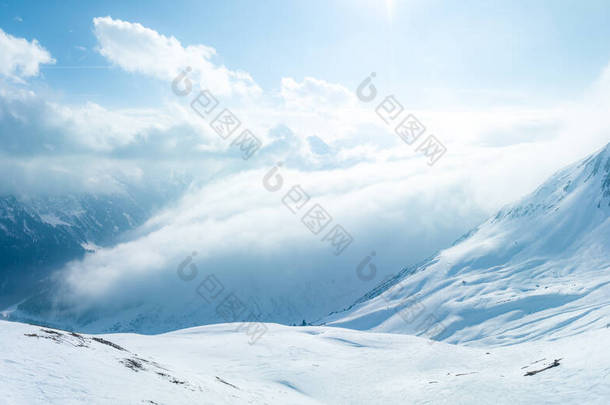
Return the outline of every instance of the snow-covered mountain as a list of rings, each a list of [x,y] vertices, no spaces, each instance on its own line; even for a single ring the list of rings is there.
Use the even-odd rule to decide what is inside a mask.
[[[83,403],[132,403],[163,404],[198,403],[338,404],[367,403],[550,403],[554,402],[604,404],[610,395],[608,352],[591,343],[607,341],[610,334],[610,146],[558,173],[527,198],[504,209],[434,257],[387,280],[347,309],[324,318],[321,326],[291,327],[267,323],[220,323],[151,336],[126,333],[91,335],[0,320],[0,384],[4,398],[11,404]],[[141,322],[162,322],[163,300],[158,311],[141,312],[143,307],[133,307],[128,327],[141,328]],[[48,301],[33,299],[23,304],[20,315],[42,313]],[[174,320],[176,325],[198,319],[195,309]],[[87,317],[98,319],[98,313],[84,313],[73,325],[89,325]],[[31,214],[13,209],[13,224]]]
[[[346,310],[332,315],[322,321],[328,325],[367,330],[423,335],[450,343],[485,343],[501,345],[544,338],[557,338],[607,326],[610,321],[610,143],[603,150],[555,174],[532,194],[515,204],[505,208],[484,223],[461,238],[451,247],[419,265],[406,269],[367,294]]]
[[[140,225],[167,202],[180,195],[185,187],[185,183],[175,182],[158,189],[148,190],[125,185],[122,192],[99,194],[84,193],[56,196],[33,196],[16,197],[11,195],[0,197],[0,309],[13,304],[27,297],[33,291],[50,288],[48,276],[68,261],[82,258],[85,253],[116,243],[124,233]]]
[[[596,331],[554,342],[532,342],[500,348],[476,348],[437,343],[413,336],[367,332],[328,327],[290,327],[267,323],[267,332],[252,345],[245,328],[238,330],[236,324],[211,325],[152,336],[132,334],[86,335],[22,324],[0,321],[0,372],[1,402],[13,405],[62,404],[275,404],[484,404],[569,403],[606,404],[610,393],[609,375],[610,353],[589,342],[608,341],[610,329]]]

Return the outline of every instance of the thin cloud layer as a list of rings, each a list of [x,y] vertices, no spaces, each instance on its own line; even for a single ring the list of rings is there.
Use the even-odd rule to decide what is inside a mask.
[[[332,109],[336,111],[349,107],[355,107],[356,102],[356,98],[353,93],[340,84],[336,84],[310,77],[305,77],[303,81],[298,82],[293,78],[288,78],[281,79],[281,88],[280,93],[287,107],[292,109],[301,110],[312,110],[317,111],[321,109]]]

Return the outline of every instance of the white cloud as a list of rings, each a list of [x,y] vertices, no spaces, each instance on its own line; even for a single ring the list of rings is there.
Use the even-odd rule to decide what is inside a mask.
[[[248,73],[230,70],[223,65],[215,64],[212,59],[216,53],[214,48],[203,45],[192,45],[184,46],[173,36],[167,37],[138,23],[134,23],[106,17],[98,17],[93,20],[95,34],[99,43],[99,52],[105,57],[125,70],[149,75],[162,80],[172,81],[175,77],[187,67],[192,67],[191,80],[196,80],[202,87],[211,89],[213,93],[220,95],[255,95],[260,93],[260,89]]]
[[[20,81],[25,78],[39,75],[39,68],[41,64],[53,64],[55,61],[47,50],[39,44],[36,39],[29,41],[23,38],[18,38],[6,33],[0,28],[0,74],[12,78],[13,80]]]
[[[280,93],[285,103],[288,108],[300,110],[301,109],[311,110],[330,109],[338,110],[350,106],[354,106],[356,99],[352,91],[339,84],[330,83],[326,81],[306,76],[302,82],[298,82],[294,79],[288,77],[281,80],[281,88]]]
[[[0,86],[0,127],[5,135],[0,142],[0,150],[8,148],[10,152],[22,155],[35,155],[44,150],[60,152],[66,151],[93,152],[109,152],[145,140],[153,131],[166,131],[176,124],[176,120],[163,111],[138,109],[130,110],[110,110],[91,102],[78,106],[70,106],[46,101],[31,91],[22,90],[12,86]]]

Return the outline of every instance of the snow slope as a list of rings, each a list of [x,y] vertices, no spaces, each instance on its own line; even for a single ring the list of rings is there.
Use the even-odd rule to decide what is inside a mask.
[[[323,320],[325,324],[357,329],[423,335],[450,343],[491,344],[502,345],[544,338],[567,336],[606,326],[610,320],[610,144],[603,150],[557,173],[531,195],[505,209],[460,239],[452,246],[420,265],[405,270],[366,295],[345,311],[334,314]]]
[[[13,405],[54,404],[246,404],[373,404],[377,403],[442,404],[496,403],[501,404],[538,403],[573,403],[604,404],[610,395],[610,352],[590,343],[609,340],[610,329],[600,330],[554,342],[533,342],[491,349],[454,346],[407,335],[375,333],[328,327],[294,327],[266,324],[269,331],[251,346],[245,331],[236,331],[236,324],[223,324],[193,328],[161,335],[147,336],[132,334],[80,335],[23,324],[0,321],[0,403]],[[557,358],[560,365],[530,376],[524,374],[548,367]]]

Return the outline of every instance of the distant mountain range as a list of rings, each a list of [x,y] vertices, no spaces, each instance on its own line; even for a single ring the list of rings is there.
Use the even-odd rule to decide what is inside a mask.
[[[329,325],[373,331],[413,334],[453,343],[489,344],[504,345],[546,337],[552,338],[576,334],[591,329],[605,327],[610,324],[610,144],[599,152],[555,174],[532,194],[517,203],[504,208],[494,216],[456,241],[454,245],[419,265],[405,269],[364,296],[346,310],[331,315],[321,322]]]
[[[120,236],[140,225],[158,209],[170,200],[179,196],[186,184],[174,184],[161,191],[145,191],[131,187],[126,187],[124,192],[109,194],[74,194],[58,196],[18,197],[11,195],[0,197],[0,308],[14,304],[36,292],[49,288],[49,276],[68,261],[82,258],[86,252],[116,243]]]

